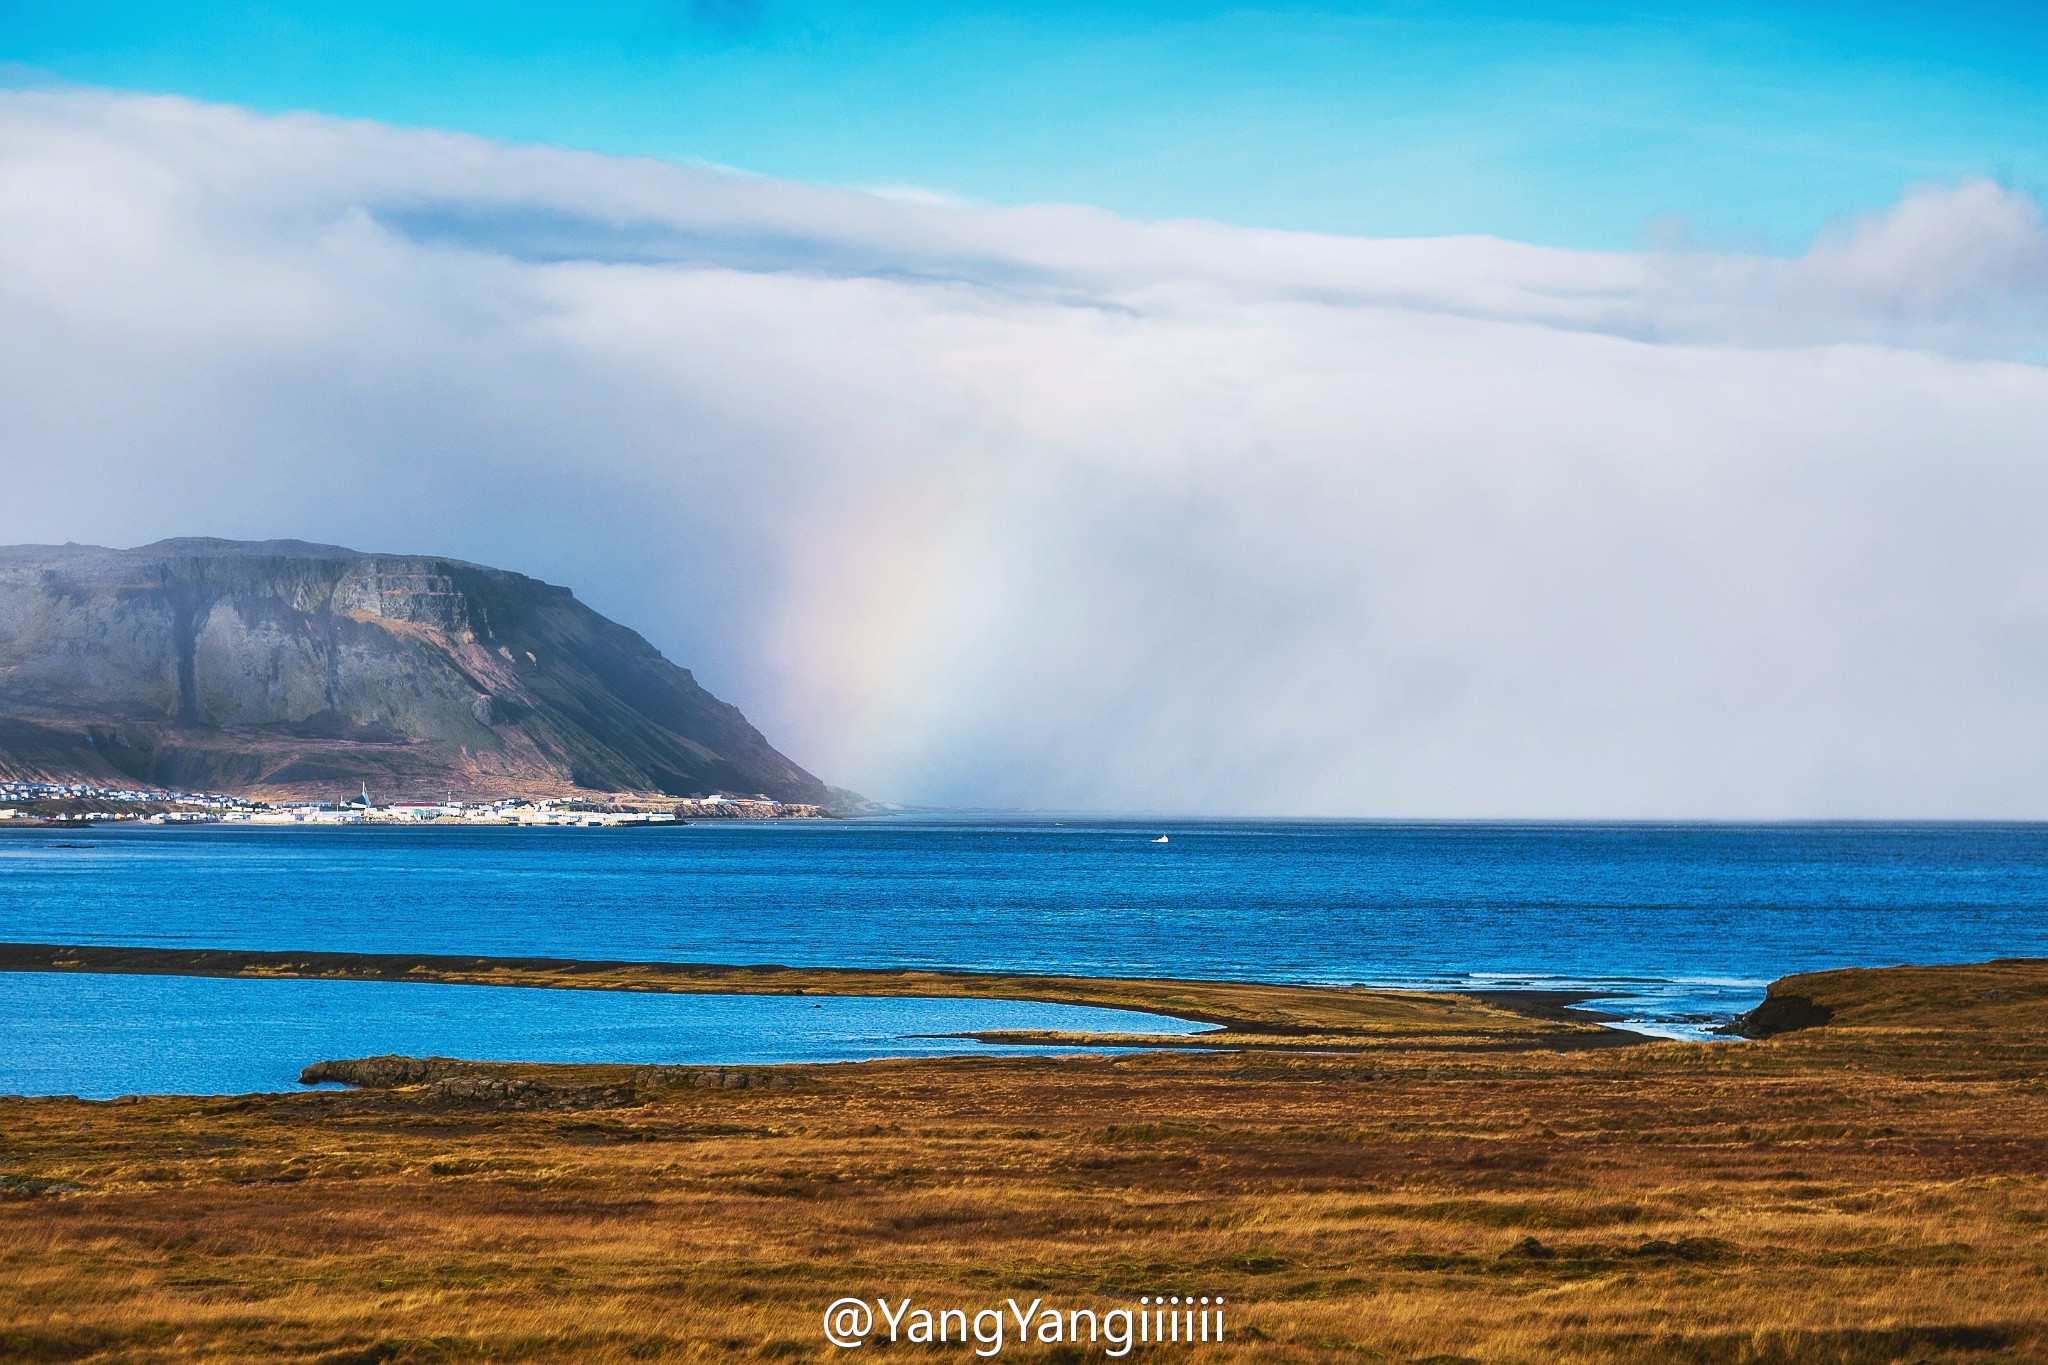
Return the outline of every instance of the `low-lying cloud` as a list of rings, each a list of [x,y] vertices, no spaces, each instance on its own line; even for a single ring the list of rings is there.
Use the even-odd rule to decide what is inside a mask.
[[[1986,182],[1922,189],[1789,257],[1565,252],[1486,238],[1380,241],[1129,220],[1070,205],[987,210],[367,124],[87,91],[0,94],[0,539],[136,543],[174,534],[285,536],[465,556],[549,577],[647,634],[827,779],[896,800],[957,804],[1396,815],[2048,815],[2048,458],[2048,230],[2033,199]]]

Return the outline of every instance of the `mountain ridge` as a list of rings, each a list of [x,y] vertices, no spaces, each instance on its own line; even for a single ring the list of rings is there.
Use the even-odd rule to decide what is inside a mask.
[[[567,587],[448,556],[373,553],[295,540],[238,541],[193,537],[125,549],[75,544],[0,546],[0,776],[125,781],[281,798],[349,795],[365,782],[395,796],[560,795],[597,791],[692,796],[723,792],[820,805],[855,803],[775,750],[737,708],[713,696],[639,635],[579,602]]]

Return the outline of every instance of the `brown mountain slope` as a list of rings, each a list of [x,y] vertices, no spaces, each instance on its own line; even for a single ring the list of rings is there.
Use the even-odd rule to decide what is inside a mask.
[[[777,752],[735,707],[720,701],[638,635],[578,603],[569,590],[501,570],[435,557],[377,555],[292,541],[250,543],[189,538],[124,551],[76,545],[0,547],[0,776],[91,779],[280,796],[349,796],[367,782],[378,797],[560,793],[574,790],[762,794],[792,802],[828,802],[825,784]]]

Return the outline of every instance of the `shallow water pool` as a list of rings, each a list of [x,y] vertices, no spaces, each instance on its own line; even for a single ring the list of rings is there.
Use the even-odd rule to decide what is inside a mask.
[[[1189,1034],[1206,1025],[1124,1010],[1026,1002],[876,997],[707,995],[389,982],[182,977],[84,973],[0,973],[0,1094],[68,1094],[101,1099],[129,1093],[240,1093],[297,1089],[300,1070],[314,1061],[384,1054],[435,1055],[477,1060],[705,1064],[847,1061],[890,1056],[1071,1051],[1059,1048],[984,1044],[943,1034],[1012,1029]]]

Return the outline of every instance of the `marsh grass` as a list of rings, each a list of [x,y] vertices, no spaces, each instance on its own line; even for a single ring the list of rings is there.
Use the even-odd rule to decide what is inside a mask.
[[[1401,1050],[947,1059],[788,1068],[795,1088],[701,1088],[619,1068],[498,1068],[632,1097],[600,1108],[506,1109],[411,1089],[137,1101],[0,1100],[0,1360],[627,1361],[825,1359],[819,1313],[838,1294],[913,1296],[922,1304],[996,1305],[1011,1293],[1100,1310],[1156,1292],[1223,1294],[1233,1306],[1228,1346],[1156,1349],[1133,1358],[1844,1365],[2048,1359],[2048,1031],[2031,1015],[2005,1018],[1995,1034],[1921,1016],[1895,1026],[1816,1029],[1757,1044],[1666,1044],[1593,1052]],[[893,1346],[872,1351],[886,1359],[967,1359],[964,1350]],[[1102,1359],[1012,1343],[1003,1360]]]

